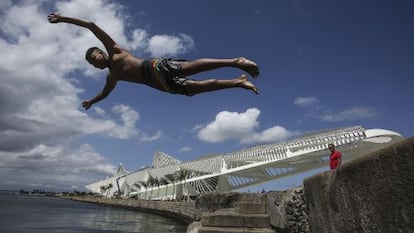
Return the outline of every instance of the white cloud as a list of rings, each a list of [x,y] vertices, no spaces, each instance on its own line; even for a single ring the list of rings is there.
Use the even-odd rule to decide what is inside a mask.
[[[304,118],[309,118],[316,119],[327,122],[338,122],[355,120],[366,119],[376,117],[378,113],[375,108],[371,107],[351,107],[347,109],[334,112],[331,108],[328,108],[321,105],[319,99],[315,97],[297,97],[294,102],[295,106],[304,108],[306,110]]]
[[[297,97],[294,102],[294,105],[300,107],[312,107],[319,103],[319,100],[315,97]]]
[[[72,190],[73,184],[84,184],[101,177],[113,174],[116,168],[108,161],[100,155],[89,145],[82,145],[78,148],[70,149],[64,145],[48,146],[40,144],[28,150],[17,152],[8,152],[0,151],[0,174],[3,182],[8,184],[12,188],[18,189],[24,187],[31,187],[45,190]],[[76,187],[82,188],[80,185]]]
[[[249,134],[253,129],[257,127],[259,123],[257,121],[260,112],[257,108],[252,108],[245,111],[247,112],[241,113],[224,111],[217,114],[215,121],[209,123],[206,127],[201,129],[198,133],[199,139],[209,142],[219,142],[224,141],[230,139],[239,138]]]
[[[155,134],[151,136],[146,133],[141,132],[138,140],[145,142],[149,142],[158,140],[159,139],[163,136],[163,134],[161,130],[158,130]]]
[[[137,135],[136,123],[139,119],[139,113],[134,110],[130,107],[126,105],[115,105],[112,109],[113,112],[120,115],[122,126],[111,129],[108,132],[108,134],[116,138],[121,139],[125,139],[130,138],[136,135]]]
[[[191,151],[193,149],[190,147],[183,147],[178,151],[183,152]]]
[[[294,136],[297,136],[301,134],[300,131],[290,131],[281,126],[274,126],[259,133],[253,132],[249,135],[246,137],[241,139],[241,142],[246,144],[247,143],[259,143],[278,142],[283,141]]]
[[[11,0],[4,0],[0,1],[0,10],[6,9],[12,4]]]
[[[193,39],[189,36],[184,34],[180,34],[180,37],[171,36],[167,35],[156,35],[151,37],[148,42],[148,50],[152,56],[156,57],[165,56],[174,56],[174,55],[187,52],[190,49],[194,47],[194,43]]]
[[[318,117],[323,121],[332,122],[337,122],[355,120],[372,118],[378,115],[377,111],[373,108],[367,107],[355,107],[341,111],[337,113],[333,113],[323,114]]]
[[[98,106],[94,106],[92,109],[96,114],[100,116],[104,116],[106,115],[106,111]]]
[[[214,143],[234,139],[238,140],[242,143],[259,143],[283,141],[292,136],[298,134],[298,132],[292,132],[280,126],[274,126],[261,132],[255,132],[255,130],[259,125],[258,118],[260,114],[260,110],[256,108],[250,108],[243,113],[231,112],[225,111],[218,113],[214,121],[202,128],[198,132],[198,138],[204,141]]]
[[[145,30],[139,29],[135,29],[132,34],[132,38],[129,44],[129,48],[134,50],[139,49],[144,49],[147,47],[147,43],[149,35],[148,34]]]

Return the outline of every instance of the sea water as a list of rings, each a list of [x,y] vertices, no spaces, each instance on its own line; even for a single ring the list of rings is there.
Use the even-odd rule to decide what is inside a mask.
[[[43,233],[47,232],[54,233],[165,233],[169,232],[174,233],[182,233],[186,232],[186,224],[173,219],[154,214],[125,209],[103,206],[87,203],[51,197],[45,197],[22,195],[0,194],[0,233]]]

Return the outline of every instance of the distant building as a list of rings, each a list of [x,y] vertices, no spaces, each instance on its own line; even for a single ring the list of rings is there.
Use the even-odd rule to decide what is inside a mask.
[[[270,181],[290,175],[296,174],[319,167],[328,166],[327,159],[329,152],[327,148],[329,143],[334,143],[337,149],[343,153],[343,162],[345,162],[403,139],[399,133],[383,129],[365,129],[360,126],[354,126],[335,129],[331,129],[304,135],[290,141],[279,143],[258,145],[230,153],[205,156],[187,162],[183,162],[163,152],[155,152],[153,159],[152,166],[131,172],[127,171],[121,164],[116,172],[112,177],[92,183],[85,187],[91,191],[110,197],[116,196],[133,197],[144,199],[155,199],[170,200],[190,198],[205,193],[230,191]]]

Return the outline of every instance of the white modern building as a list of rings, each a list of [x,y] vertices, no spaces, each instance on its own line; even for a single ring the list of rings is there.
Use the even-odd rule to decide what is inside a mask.
[[[121,164],[117,171],[112,177],[95,182],[86,186],[88,190],[110,197],[118,195],[125,197],[134,197],[142,199],[171,200],[180,199],[192,196],[197,196],[203,193],[220,192],[226,192],[266,182],[287,176],[304,172],[319,167],[328,166],[328,157],[330,153],[327,148],[329,143],[335,144],[336,148],[342,152],[344,162],[373,151],[377,150],[404,138],[399,133],[383,129],[365,129],[360,126],[353,126],[316,132],[299,137],[290,141],[279,143],[258,145],[229,153],[205,156],[191,161],[181,161],[162,152],[155,152],[151,167],[131,172],[126,171]]]

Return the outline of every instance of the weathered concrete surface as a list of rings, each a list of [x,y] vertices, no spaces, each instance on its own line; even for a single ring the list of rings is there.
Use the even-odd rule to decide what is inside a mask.
[[[308,216],[307,207],[304,198],[303,186],[283,191],[271,191],[266,194],[266,211],[270,216],[270,223],[273,228],[277,230],[278,233],[309,233]]]
[[[269,214],[266,213],[266,203],[263,198],[266,196],[255,194],[249,194],[245,195],[236,195],[240,201],[237,202],[237,207],[221,209],[211,212],[207,212],[203,213],[200,221],[200,225],[192,226],[187,229],[187,232],[210,233],[277,233],[270,226],[270,219]],[[215,199],[223,195],[214,195]],[[207,199],[211,200],[211,197]]]
[[[208,213],[204,213],[201,219],[201,226],[218,227],[232,227],[255,228],[264,228],[269,227],[269,214],[241,214],[238,212],[238,208],[230,208],[226,209],[221,209],[214,212]]]
[[[346,233],[357,232],[393,233],[400,232],[413,232],[414,226],[414,137],[407,139],[380,150],[346,163],[336,171],[327,171],[304,180],[304,187],[305,199],[309,209],[309,222],[311,232],[315,233],[342,232]]]
[[[238,212],[242,214],[266,214],[266,203],[258,202],[239,202],[238,205]]]
[[[276,233],[275,231],[269,228],[233,228],[229,227],[225,228],[221,227],[200,227],[200,228],[197,233]]]
[[[193,222],[189,225],[188,225],[186,233],[199,233],[199,229],[201,228],[201,222],[199,221],[195,221]]]
[[[200,220],[203,213],[216,211],[217,210],[227,208],[231,208],[238,207],[238,203],[243,202],[260,202],[264,203],[265,195],[258,193],[242,193],[231,192],[227,193],[216,193],[204,194],[197,198],[195,204],[195,212],[194,216],[196,221]]]
[[[266,206],[265,195],[258,193],[212,193],[200,196],[196,201],[195,208],[196,206],[195,218],[200,221],[192,223],[187,229],[187,233],[244,233],[248,232],[255,233],[275,233],[275,231],[270,228],[269,220],[269,216],[266,212]]]

